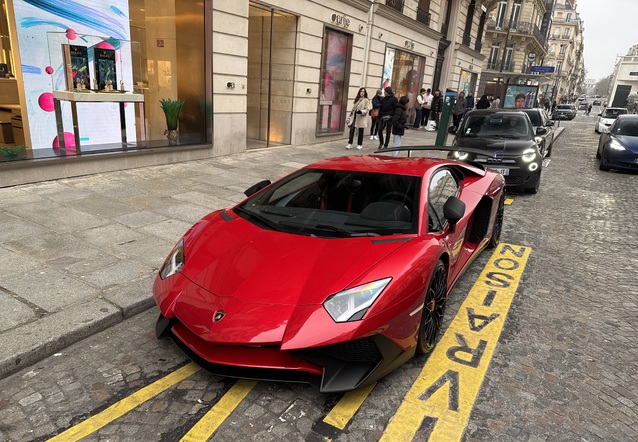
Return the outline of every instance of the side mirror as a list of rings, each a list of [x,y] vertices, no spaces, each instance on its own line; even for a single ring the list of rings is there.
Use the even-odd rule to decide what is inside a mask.
[[[546,127],[538,127],[536,131],[536,135],[540,135],[541,136],[547,134],[548,130]]]
[[[600,113],[596,115],[600,117],[601,115],[602,117],[602,113]]]
[[[465,204],[458,198],[453,196],[448,199],[444,205],[443,210],[445,219],[449,222],[449,229],[450,233],[454,233],[456,229],[456,225],[460,219],[464,216],[466,207]]]
[[[271,180],[263,180],[252,186],[244,191],[244,194],[248,197],[252,195],[271,184]]]
[[[547,121],[546,126],[554,126],[554,122],[552,121]]]

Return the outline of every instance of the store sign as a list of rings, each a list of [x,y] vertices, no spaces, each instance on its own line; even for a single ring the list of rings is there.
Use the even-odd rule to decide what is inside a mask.
[[[346,16],[341,16],[337,14],[333,13],[331,17],[331,21],[335,24],[339,26],[341,26],[345,28],[348,28],[350,23],[350,19]]]
[[[412,50],[413,50],[415,46],[415,42],[410,40],[406,40],[404,44],[405,48]]]
[[[536,53],[534,52],[530,52],[528,55],[528,60],[531,64],[536,58]]]
[[[629,75],[632,76],[638,76],[638,72],[629,72]]]

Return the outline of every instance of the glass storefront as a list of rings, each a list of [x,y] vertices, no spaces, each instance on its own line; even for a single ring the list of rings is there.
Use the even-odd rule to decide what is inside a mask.
[[[467,96],[470,91],[474,94],[476,88],[477,74],[468,71],[462,70],[460,76],[458,92],[464,91],[466,96]]]
[[[152,147],[166,145],[166,118],[159,104],[160,99],[180,99],[184,101],[179,118],[179,144],[207,143],[207,116],[211,104],[207,102],[205,58],[205,6],[202,0],[85,0],[73,10],[51,6],[56,2],[16,0],[7,4],[0,0],[5,16],[0,22],[2,59],[0,67],[21,66],[20,71],[7,76],[16,83],[13,94],[0,93],[0,115],[13,108],[24,121],[22,140],[13,139],[27,144],[33,158],[61,155],[58,146],[58,125],[62,123],[66,148],[75,148],[75,141],[79,139],[82,152],[123,149],[122,140],[126,139],[127,147]],[[95,90],[100,71],[110,62],[98,57],[97,48],[111,57],[114,75],[112,84],[113,94],[132,93],[144,102],[144,106],[133,105],[133,100],[122,105],[115,99],[95,103]],[[84,82],[79,82],[71,58],[70,54],[82,59]],[[57,100],[59,93],[70,89],[74,88],[70,101]],[[80,92],[91,94],[91,99],[77,99]],[[122,121],[126,122],[126,137],[122,136]],[[100,83],[98,89],[104,93],[105,83]],[[60,103],[59,116],[53,103]],[[79,133],[73,137],[76,125]]]
[[[409,101],[407,107],[409,117],[409,121],[413,121],[414,105],[416,101],[416,97],[423,86],[422,78],[423,79],[425,64],[425,57],[420,56],[390,47],[386,49],[385,61],[383,71],[382,89],[390,85],[397,99],[407,94]]]
[[[345,114],[347,106],[348,75],[350,71],[350,66],[349,62],[352,49],[352,35],[326,28],[324,32],[322,58],[320,82],[320,96],[318,114],[317,135],[341,133],[345,130]]]
[[[250,2],[249,11],[248,74],[247,97],[247,148],[253,148],[287,144],[291,143],[296,36],[297,20],[296,16],[255,4]]]

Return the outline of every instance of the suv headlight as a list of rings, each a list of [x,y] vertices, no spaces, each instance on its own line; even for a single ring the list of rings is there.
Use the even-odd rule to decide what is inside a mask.
[[[327,312],[335,322],[346,322],[360,320],[368,309],[375,301],[392,279],[388,277],[380,280],[364,284],[332,295],[324,301],[323,305]]]
[[[531,149],[527,149],[523,152],[522,159],[523,161],[528,162],[532,162],[536,157],[536,151],[537,150],[529,148]]]
[[[175,274],[180,272],[184,265],[185,260],[184,257],[184,241],[185,240],[181,239],[174,248],[166,259],[161,268],[159,274],[161,279],[165,279]]]

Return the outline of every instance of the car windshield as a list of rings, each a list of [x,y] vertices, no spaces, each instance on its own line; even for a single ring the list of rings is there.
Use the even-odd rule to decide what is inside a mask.
[[[529,111],[531,112],[526,112],[530,119],[532,123],[532,125],[536,126],[540,126],[541,124],[541,120],[539,112],[535,111]]]
[[[638,120],[633,120],[631,121],[619,121],[615,128],[614,133],[616,135],[630,136],[634,137],[638,136]]]
[[[563,110],[570,110],[574,108],[574,106],[572,105],[558,105],[557,108]]]
[[[615,118],[619,115],[623,114],[627,114],[627,109],[622,109],[608,108],[603,111],[603,112],[601,116],[604,118]]]
[[[508,114],[494,113],[489,115],[473,114],[469,114],[466,119],[461,137],[480,137],[491,138],[495,137],[512,138],[518,138],[530,136],[529,131],[529,127],[524,113],[514,113]]]
[[[419,202],[421,182],[421,177],[391,174],[319,169],[302,169],[250,198],[235,208],[236,213],[256,225],[273,230],[296,234],[326,237],[353,237],[416,233],[419,216]]]

